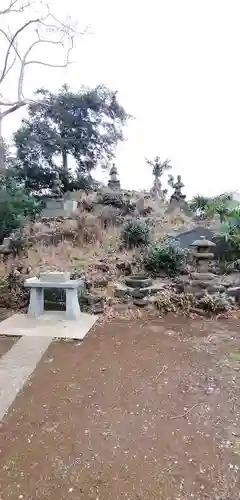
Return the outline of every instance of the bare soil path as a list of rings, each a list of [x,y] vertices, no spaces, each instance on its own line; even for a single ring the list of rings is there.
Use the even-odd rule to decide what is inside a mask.
[[[240,344],[239,321],[191,320],[169,317],[150,323],[139,322],[131,323],[122,321],[95,328],[82,343],[60,341],[52,343],[23,391],[17,397],[0,427],[0,500],[117,500],[121,499],[134,500],[235,500],[240,498],[240,408],[239,404],[240,360]]]

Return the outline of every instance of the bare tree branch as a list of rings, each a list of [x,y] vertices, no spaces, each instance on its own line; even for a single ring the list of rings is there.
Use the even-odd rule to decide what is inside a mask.
[[[20,33],[26,29],[29,25],[36,23],[40,20],[38,19],[33,19],[26,22],[26,23],[19,28],[11,38],[11,41],[8,48],[5,56],[3,68],[0,78],[0,85],[4,79],[6,75],[7,68],[9,56],[12,48],[14,48],[14,43]]]
[[[7,13],[11,11],[12,13],[12,7],[17,4],[18,0],[10,0],[10,4],[9,2],[8,8],[7,6],[4,10],[0,11],[0,15],[6,14]]]
[[[71,44],[67,51],[66,56],[65,62],[61,64],[51,63],[46,62],[37,60],[27,60],[28,57],[33,48],[40,44],[59,45],[63,44],[63,37],[56,41],[48,39],[42,39],[40,35],[38,30],[35,30],[38,36],[38,40],[35,40],[29,47],[25,53],[21,61],[21,67],[19,75],[18,86],[18,100],[24,99],[23,91],[24,75],[25,70],[27,65],[31,65],[35,64],[37,65],[41,65],[54,68],[62,68],[67,67],[70,63],[69,57],[74,45],[73,35],[70,39]]]
[[[5,111],[1,113],[1,119],[2,119],[6,116],[14,112],[27,104],[27,102],[25,101],[20,101],[16,103],[15,104]]]
[[[4,117],[13,113],[25,105],[38,102],[36,99],[26,99],[23,94],[25,71],[30,65],[36,64],[53,68],[65,68],[71,63],[70,59],[70,55],[74,47],[74,41],[75,35],[84,35],[88,29],[81,33],[78,33],[70,21],[62,21],[51,13],[48,5],[44,5],[45,12],[40,15],[36,18],[24,19],[24,23],[19,26],[14,33],[9,32],[7,27],[0,26],[0,36],[2,36],[7,44],[3,57],[2,67],[0,69],[0,86],[6,82],[6,78],[15,66],[18,72],[17,77],[14,72],[17,89],[15,100],[5,98],[5,94],[0,94],[0,106],[4,109],[0,110],[0,125]],[[64,50],[65,54],[63,62],[56,63],[49,61],[40,60],[29,57],[35,47],[44,44],[54,46],[58,46]],[[4,20],[13,12],[21,13],[31,6],[34,0],[8,0],[8,5],[4,10],[0,10],[0,19],[4,15]],[[33,36],[23,54],[20,43],[21,37],[29,28],[30,37]],[[24,34],[24,41],[28,38]],[[0,142],[1,140],[1,130],[0,132]],[[42,6],[41,0],[39,5]]]
[[[20,0],[11,0],[9,5],[8,6],[5,10],[0,11],[0,15],[2,15],[7,14],[11,12],[12,13],[20,13],[24,11],[27,7],[30,7],[30,1],[29,1],[25,4],[23,4],[17,8],[13,8],[17,3]]]
[[[71,37],[71,45],[68,50],[66,55],[66,59],[64,63],[60,64],[54,64],[36,60],[32,60],[28,61],[25,62],[25,66],[29,65],[30,64],[38,64],[50,67],[63,68],[70,64],[69,55],[73,48],[73,37]],[[48,40],[40,40],[40,41],[36,43],[60,44],[58,43],[60,42],[56,42]]]
[[[0,100],[0,106],[5,107],[11,107],[18,106],[20,102],[23,102],[25,104],[23,105],[36,103],[39,101],[32,99],[26,99],[19,101],[20,100],[14,101],[12,101]],[[0,113],[0,118],[2,115],[2,113]]]
[[[9,44],[11,43],[11,35],[10,35],[1,28],[0,29],[0,34],[1,32],[6,39]],[[14,48],[15,53],[20,60],[21,60],[21,58],[17,48],[17,39],[16,41],[13,45],[12,43],[13,50]]]

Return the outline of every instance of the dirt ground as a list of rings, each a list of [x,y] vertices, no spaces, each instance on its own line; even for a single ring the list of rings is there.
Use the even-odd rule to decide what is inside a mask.
[[[0,358],[12,347],[17,340],[17,338],[13,337],[1,337],[0,335]]]
[[[59,341],[53,343],[36,369],[28,384],[17,398],[2,424],[0,431],[1,448],[0,467],[1,500],[66,500],[116,500],[120,499],[135,500],[235,500],[240,497],[240,409],[239,405],[240,359],[239,320],[189,320],[169,316],[150,323],[113,322],[96,328],[82,343]]]

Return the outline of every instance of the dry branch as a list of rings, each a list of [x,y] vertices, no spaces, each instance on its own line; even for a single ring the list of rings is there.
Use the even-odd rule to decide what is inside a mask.
[[[77,33],[70,22],[64,22],[57,18],[50,10],[48,5],[45,5],[46,9],[45,13],[41,16],[28,19],[17,28],[12,34],[2,26],[0,26],[0,37],[2,36],[7,44],[3,59],[2,68],[0,68],[0,86],[4,83],[11,72],[12,68],[17,68],[18,73],[16,85],[17,86],[16,99],[10,100],[6,99],[0,92],[0,104],[6,109],[0,115],[0,119],[13,112],[32,101],[24,97],[23,90],[25,74],[25,69],[31,65],[40,65],[53,68],[65,68],[71,63],[70,59],[70,55],[74,47],[74,43],[75,35],[79,34],[83,35],[86,31],[82,33]],[[59,46],[64,52],[62,61],[56,62],[47,61],[31,57],[33,50],[38,46],[43,44],[51,46],[52,45]],[[8,14],[15,12],[25,12],[27,8],[31,6],[31,0],[27,3],[23,4],[21,0],[10,0],[9,4],[4,10],[0,11],[0,16],[5,14],[5,20]],[[30,29],[29,44],[23,51],[21,45],[21,36]]]
[[[0,15],[2,15],[10,13],[19,13],[23,12],[26,8],[30,6],[30,1],[25,4],[21,4],[18,8],[17,4],[19,3],[19,0],[11,0],[9,4],[4,10],[0,11]]]
[[[172,416],[171,415],[170,420],[181,418],[185,418],[194,408],[200,404],[201,403],[197,403],[195,404],[189,409],[184,413],[180,415]]]

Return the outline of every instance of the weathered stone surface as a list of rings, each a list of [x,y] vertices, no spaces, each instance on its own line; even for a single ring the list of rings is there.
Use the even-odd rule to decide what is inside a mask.
[[[110,270],[110,266],[107,263],[103,262],[99,262],[95,264],[95,268],[102,271],[103,272],[108,272]]]
[[[92,314],[103,314],[104,312],[104,302],[103,301],[99,302],[100,303],[94,305],[91,310]]]
[[[235,297],[237,302],[239,302],[240,300],[240,287],[232,287],[227,290],[227,295],[231,297]]]
[[[151,284],[152,286],[152,279],[147,276],[135,275],[133,276],[129,276],[125,281],[126,285],[133,288],[145,288],[150,286]]]
[[[68,217],[75,213],[77,210],[77,202],[73,200],[65,200],[62,198],[50,198],[46,200],[46,208],[42,211],[41,216],[45,218],[45,217],[49,218]]]
[[[208,285],[207,292],[210,293],[215,293],[219,292],[220,293],[224,293],[226,290],[225,286],[220,284],[213,284],[209,286]]]
[[[129,287],[122,283],[116,283],[115,286],[115,291],[114,293],[115,297],[119,298],[123,298],[128,296],[130,291]]]
[[[140,288],[136,288],[130,287],[122,283],[116,283],[115,286],[115,294],[114,292],[115,297],[122,298],[133,297],[131,298],[141,299],[155,295],[164,289],[164,285],[163,284],[155,283],[152,285],[148,287]]]
[[[108,279],[103,277],[104,278],[99,277],[101,278],[96,278],[93,282],[93,286],[97,288],[106,288],[108,285],[109,280]]]
[[[194,256],[197,267],[198,273],[201,274],[205,273],[204,274],[209,272],[209,265],[210,261],[214,258],[214,254],[210,252],[211,248],[212,248],[216,246],[212,241],[206,239],[204,235],[203,235],[198,239],[196,240],[190,245],[195,248],[195,251],[191,254]]]
[[[70,272],[43,272],[45,273],[40,273],[40,281],[45,282],[45,281],[49,282],[62,282],[70,280]]]
[[[190,284],[192,287],[196,287],[203,288],[205,289],[209,287],[209,281],[201,280],[191,280]]]
[[[80,298],[80,302],[84,305],[92,306],[100,303],[102,299],[102,297],[100,296],[88,293],[84,293],[84,295]]]
[[[144,298],[149,293],[147,288],[147,292],[145,288],[138,289],[132,288],[129,292],[129,293],[133,298],[140,299]]]
[[[132,268],[130,263],[128,262],[122,261],[124,262],[119,262],[116,264],[116,268],[120,271],[123,271],[125,275],[130,275],[132,272]]]
[[[147,293],[151,295],[155,295],[156,294],[164,289],[164,285],[163,284],[153,283],[151,286],[141,289],[141,291]]]
[[[138,307],[146,307],[144,306],[148,305],[149,302],[147,298],[139,299],[141,298],[136,298],[133,300],[133,304],[137,306]]]
[[[205,281],[214,279],[216,276],[212,273],[205,272],[207,273],[201,272],[194,272],[190,274],[190,277],[195,280],[203,280]]]

